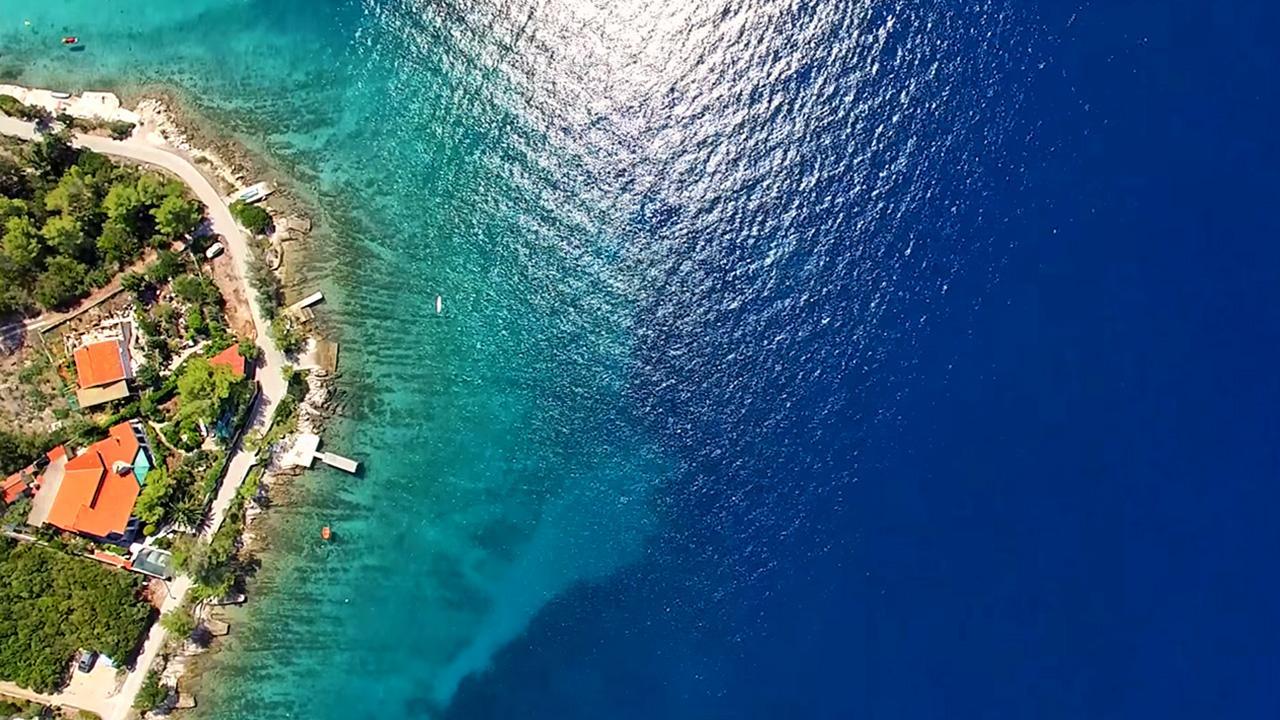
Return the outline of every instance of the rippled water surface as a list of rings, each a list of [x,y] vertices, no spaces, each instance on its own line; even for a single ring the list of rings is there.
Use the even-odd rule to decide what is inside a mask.
[[[1155,641],[1116,619],[1139,613],[1146,592],[1166,598],[1171,629],[1212,598],[1172,600],[1154,584],[1119,592],[1114,547],[1158,555],[1166,540],[1124,519],[1165,445],[1118,442],[1141,428],[1185,452],[1183,488],[1196,487],[1194,446],[1175,443],[1185,418],[1135,392],[1129,367],[1148,366],[1186,326],[1148,321],[1178,302],[1143,304],[1205,271],[1197,218],[1168,230],[1169,278],[1149,275],[1153,212],[1168,203],[1159,153],[1141,156],[1144,141],[1187,144],[1168,113],[1140,128],[1124,123],[1176,94],[1168,83],[1211,83],[1150,60],[1151,39],[1197,47],[1201,18],[1046,3],[514,0],[504,2],[68,1],[0,5],[0,73],[29,82],[72,87],[171,85],[220,132],[267,156],[297,193],[319,208],[319,228],[302,284],[327,292],[326,319],[341,332],[345,413],[325,442],[366,462],[362,478],[311,472],[262,526],[272,536],[247,609],[200,687],[202,718],[613,717],[1106,717],[1114,708],[1155,709],[1156,689],[1194,674],[1209,696],[1253,700],[1252,665],[1214,680],[1181,665],[1142,670],[1172,653],[1127,661],[1100,638]],[[1245,10],[1221,21],[1223,33],[1267,25]],[[55,40],[76,33],[88,49],[69,55]],[[335,527],[337,543],[315,540],[320,525]],[[1240,233],[1264,221],[1241,214]],[[1232,270],[1209,280],[1233,287]]]

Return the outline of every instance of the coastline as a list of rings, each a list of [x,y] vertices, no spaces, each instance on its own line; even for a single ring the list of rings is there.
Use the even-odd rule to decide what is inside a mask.
[[[287,176],[231,137],[217,135],[210,128],[212,124],[182,100],[180,93],[168,88],[154,86],[122,99],[122,105],[134,107],[142,119],[144,126],[161,135],[167,143],[188,157],[194,165],[226,194],[266,177],[277,189],[267,204],[275,217],[298,215],[313,220],[320,214],[288,191],[294,185]],[[269,528],[265,529],[268,508],[285,504],[296,487],[294,481],[303,473],[301,469],[279,467],[280,447],[271,452],[269,462],[260,478],[258,494],[247,504],[240,530],[240,555],[260,558],[270,547]],[[226,637],[218,637],[203,645],[188,640],[182,643],[169,658],[162,677],[184,694],[200,697],[205,673],[226,648]],[[318,432],[330,413],[325,408],[335,395],[335,376],[310,371],[306,375],[307,393],[299,408],[297,433]],[[282,263],[277,270],[287,292],[295,290],[290,281],[307,260],[308,241],[280,243]],[[247,602],[253,602],[252,575],[241,579],[247,586]],[[309,343],[319,339],[317,328],[307,332]],[[324,333],[333,333],[327,326]]]
[[[320,214],[287,192],[292,182],[279,182],[285,177],[234,139],[215,135],[197,112],[180,101],[178,92],[159,87],[132,94],[118,103],[120,116],[105,112],[103,119],[123,119],[136,124],[132,137],[140,137],[161,150],[182,158],[223,196],[266,176],[283,191],[266,203],[275,219],[300,215],[309,220]],[[304,374],[307,390],[297,410],[297,427],[268,450],[256,494],[247,502],[238,530],[240,555],[258,557],[269,545],[269,536],[262,532],[259,525],[268,507],[282,505],[301,469],[280,467],[279,458],[298,433],[318,432],[334,408],[336,373],[313,370]],[[202,645],[192,641],[169,638],[159,650],[143,651],[138,662],[154,668],[163,662],[162,678],[177,689],[179,701],[200,687],[200,676],[225,646],[217,637]],[[297,294],[289,279],[307,259],[307,242],[283,242],[275,240],[270,244],[279,251],[280,262],[275,268],[288,294]],[[333,331],[315,322],[304,330],[308,348],[296,358],[304,368],[323,332],[326,336]],[[43,91],[5,83],[0,92],[7,94],[17,87],[34,93]],[[213,619],[207,607],[200,617],[202,621]],[[150,648],[158,624],[153,627],[146,644]],[[240,578],[242,583],[252,583],[251,575]],[[253,294],[246,281],[247,295]],[[215,518],[214,528],[222,518]]]
[[[134,97],[125,96],[121,104],[137,108],[139,113],[167,142],[191,158],[193,164],[227,193],[264,177],[278,189],[267,204],[275,217],[298,215],[313,220],[321,214],[289,191],[293,180],[231,137],[215,135],[210,122],[182,101],[180,94],[167,88],[152,87]],[[298,489],[294,481],[303,473],[301,469],[279,467],[280,448],[275,448],[259,482],[258,494],[246,507],[240,531],[240,555],[259,559],[269,551],[271,540],[267,509],[285,505]],[[227,637],[217,637],[202,646],[187,640],[171,656],[162,676],[182,693],[201,697],[206,673],[227,648]],[[337,394],[336,375],[313,372],[306,373],[307,392],[299,408],[297,433],[319,432],[326,419],[333,415],[331,404]],[[280,243],[282,262],[277,271],[287,291],[296,290],[291,281],[308,259],[309,241]],[[307,332],[309,343],[334,333],[333,327],[322,325]],[[248,603],[254,602],[253,574],[243,578]],[[177,710],[179,716],[190,715],[193,710]]]

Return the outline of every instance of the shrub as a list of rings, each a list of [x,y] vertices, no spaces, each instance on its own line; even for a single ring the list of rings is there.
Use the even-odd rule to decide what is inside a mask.
[[[150,671],[146,675],[133,704],[134,709],[144,712],[152,710],[167,700],[169,695],[169,689],[160,683],[160,674],[154,671]]]
[[[176,608],[163,616],[160,621],[163,628],[176,637],[184,639],[188,637],[196,630],[197,622],[187,608]]]
[[[156,285],[161,285],[169,281],[183,270],[183,262],[181,256],[169,250],[163,250],[158,253],[157,260],[146,269],[146,279]]]
[[[130,292],[138,293],[148,286],[148,282],[144,276],[138,273],[128,272],[121,275],[121,287]]]
[[[127,121],[109,121],[106,126],[112,138],[118,140],[123,140],[131,136],[135,128],[135,124]]]
[[[289,318],[282,316],[278,316],[271,322],[270,329],[271,337],[279,349],[286,354],[293,354],[299,352],[305,343],[306,338]]]
[[[230,205],[229,209],[234,218],[245,228],[255,234],[264,234],[271,225],[272,219],[269,213],[258,205],[252,205],[238,199]]]
[[[27,106],[15,97],[5,94],[0,94],[0,113],[13,117],[25,119],[27,115]]]

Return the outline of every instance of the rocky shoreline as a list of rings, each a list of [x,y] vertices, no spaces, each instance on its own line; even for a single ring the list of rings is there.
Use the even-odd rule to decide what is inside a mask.
[[[140,119],[140,129],[156,133],[167,143],[190,157],[194,164],[222,189],[229,193],[271,173],[262,170],[262,164],[234,140],[212,138],[201,124],[175,108],[182,106],[171,94],[160,91],[138,99],[135,111]],[[305,374],[307,390],[298,407],[297,429],[270,448],[256,495],[247,501],[240,533],[240,554],[252,556],[264,549],[268,539],[254,529],[269,508],[278,503],[289,481],[303,473],[299,468],[283,468],[278,459],[300,433],[319,433],[327,420],[340,412],[335,383],[339,376],[324,370],[311,370]],[[200,609],[199,618],[206,629],[201,643],[188,638],[168,654],[161,677],[168,684],[179,689],[175,710],[194,708],[196,698],[183,691],[183,687],[201,674],[202,659],[208,662],[220,649],[219,638],[227,634],[230,626],[218,608],[206,606]],[[286,195],[273,197],[269,205],[275,217],[292,216],[310,217],[311,213]],[[284,278],[293,264],[300,260],[280,248],[278,263],[271,263],[273,270]],[[308,335],[308,352],[312,352],[319,338],[312,330]],[[208,627],[222,627],[225,632],[209,632]]]
[[[182,105],[170,92],[149,92],[135,101],[131,111],[110,93],[89,93],[69,99],[48,91],[6,86],[8,92],[20,96],[23,102],[44,106],[51,112],[77,112],[81,117],[133,123],[133,135],[184,157],[224,195],[272,174],[262,170],[262,165],[235,141],[211,137],[199,122],[177,108]],[[317,349],[322,342],[312,325],[302,331],[307,336],[306,349],[294,361],[308,371],[301,375],[307,386],[296,407],[296,427],[262,452],[262,472],[254,495],[246,498],[238,532],[238,553],[242,556],[255,554],[267,541],[253,528],[300,469],[282,467],[280,459],[300,433],[318,433],[328,419],[340,410],[332,363],[323,362]],[[200,671],[195,658],[218,648],[214,639],[226,634],[229,627],[214,608],[204,604],[195,610],[202,627],[195,635],[201,641],[170,639],[158,656],[155,668],[166,685],[179,689],[162,712],[194,706],[194,698],[182,690]],[[273,197],[267,205],[278,227],[302,224],[309,231],[311,214],[284,193]],[[302,253],[287,253],[275,232],[267,245],[278,261],[264,259],[269,268],[283,279]],[[301,215],[302,223],[285,222],[286,214],[292,220]]]

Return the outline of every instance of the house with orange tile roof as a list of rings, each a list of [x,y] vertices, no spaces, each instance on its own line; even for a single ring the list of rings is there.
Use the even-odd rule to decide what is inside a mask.
[[[28,493],[35,482],[35,469],[34,465],[23,469],[7,477],[0,485],[0,498],[6,506],[11,504]]]
[[[209,359],[209,365],[216,367],[221,366],[229,368],[236,379],[245,378],[247,366],[244,356],[240,354],[238,346],[232,345]]]
[[[73,354],[78,381],[77,399],[81,408],[91,407],[128,396],[130,392],[128,381],[133,377],[131,360],[129,354],[127,337],[121,336],[89,342],[76,349]]]
[[[142,429],[131,421],[111,427],[108,438],[91,445],[78,455],[66,461],[62,479],[44,522],[66,531],[105,541],[122,543],[131,541],[138,528],[138,521],[132,517],[133,509],[152,464]]]

